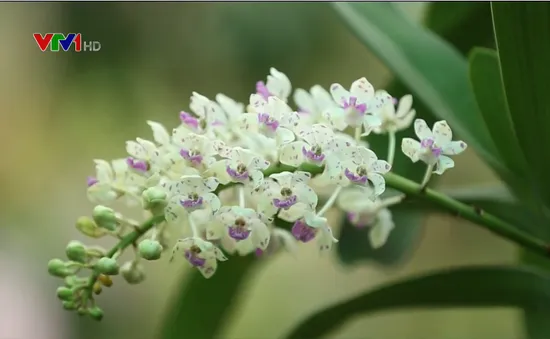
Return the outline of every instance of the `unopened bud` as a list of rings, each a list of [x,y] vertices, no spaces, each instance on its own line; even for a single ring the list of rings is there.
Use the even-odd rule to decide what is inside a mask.
[[[99,295],[102,291],[102,286],[100,282],[98,281],[97,280],[94,284],[92,289],[94,294]]]
[[[108,275],[117,275],[119,272],[119,267],[115,259],[107,257],[103,257],[98,260],[95,266],[95,267],[100,273]]]
[[[59,287],[56,292],[58,298],[64,301],[72,301],[74,298],[74,294],[73,289],[62,286],[63,287]]]
[[[141,241],[138,246],[139,255],[143,258],[147,260],[156,260],[160,258],[163,249],[161,245],[158,241],[149,239],[144,239],[146,240]]]
[[[151,187],[147,189],[142,193],[142,204],[144,209],[149,209],[164,208],[166,204],[166,198],[167,196],[165,191],[159,188],[155,187]]]
[[[64,278],[72,274],[71,270],[68,269],[65,262],[63,260],[59,259],[53,259],[48,262],[48,271],[50,275]]]
[[[130,261],[123,264],[121,268],[121,273],[124,279],[130,284],[138,284],[145,280],[145,274],[142,266],[131,261]]]
[[[74,310],[78,307],[76,302],[72,301],[64,301],[63,300],[62,305],[65,310]]]
[[[69,243],[66,248],[66,254],[69,259],[76,262],[85,263],[86,261],[87,255],[86,246],[80,242],[74,240],[70,242]]]
[[[106,231],[98,226],[91,218],[87,217],[81,217],[77,220],[76,224],[76,228],[82,233],[87,236],[94,238],[98,238],[103,237],[106,233]]]
[[[77,309],[77,314],[81,316],[87,315],[88,313],[88,309],[84,307],[81,307]]]
[[[102,309],[96,306],[95,306],[88,309],[88,313],[94,320],[101,321],[104,315]]]
[[[98,281],[101,282],[102,285],[107,287],[111,287],[113,283],[113,281],[110,276],[104,274],[100,274],[98,277]]]
[[[118,224],[116,216],[114,210],[105,206],[97,205],[93,211],[93,218],[97,225],[102,228],[112,231],[116,230]]]

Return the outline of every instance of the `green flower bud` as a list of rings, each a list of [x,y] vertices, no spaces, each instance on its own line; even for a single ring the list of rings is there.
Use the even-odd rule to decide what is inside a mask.
[[[94,220],[99,227],[112,231],[116,230],[118,224],[116,216],[114,210],[110,208],[101,205],[97,205],[94,209],[92,214]]]
[[[58,298],[64,301],[72,301],[74,298],[74,294],[73,289],[62,286],[63,287],[59,287],[56,292]]]
[[[107,257],[103,257],[98,260],[95,266],[95,267],[100,273],[108,275],[117,275],[119,272],[119,267],[115,259]]]
[[[53,276],[58,277],[64,278],[72,274],[71,270],[67,268],[66,264],[63,260],[59,259],[53,259],[48,262],[48,270],[49,274]]]
[[[100,238],[107,234],[105,230],[100,228],[91,218],[87,217],[81,217],[77,220],[76,224],[76,228],[82,233],[87,236],[94,238]]]
[[[63,300],[62,305],[65,310],[74,310],[78,307],[76,302],[72,301],[64,301]]]
[[[166,205],[166,200],[167,196],[165,191],[159,188],[155,187],[151,187],[147,189],[142,193],[142,202],[143,208],[148,210],[155,209],[163,209]]]
[[[104,315],[103,310],[100,308],[96,306],[88,309],[88,313],[94,320],[101,321]]]
[[[130,284],[138,284],[145,280],[145,274],[142,266],[131,261],[128,261],[122,265],[121,269],[121,273],[124,279]]]
[[[88,309],[85,307],[81,307],[77,309],[77,314],[81,316],[87,315],[88,313]]]
[[[80,242],[78,241],[70,241],[66,248],[66,254],[69,259],[77,262],[84,263],[86,262],[87,256],[86,246]]]
[[[158,241],[149,239],[144,239],[146,240],[141,241],[138,246],[139,255],[143,258],[147,260],[156,260],[160,258],[163,249],[161,245]]]

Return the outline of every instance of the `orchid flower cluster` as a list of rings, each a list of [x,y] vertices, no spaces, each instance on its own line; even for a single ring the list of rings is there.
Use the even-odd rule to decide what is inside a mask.
[[[357,227],[368,227],[372,247],[382,247],[394,226],[389,207],[402,201],[401,195],[383,197],[386,188],[384,175],[391,170],[395,148],[395,134],[412,125],[415,115],[410,94],[398,100],[385,91],[376,90],[364,77],[354,81],[349,90],[338,84],[331,85],[329,91],[317,85],[308,90],[298,89],[293,92],[294,110],[288,103],[293,88],[286,75],[272,68],[266,82],[258,82],[247,106],[220,93],[214,100],[193,92],[189,111],[180,112],[180,124],[170,132],[161,123],[148,121],[154,140],[138,139],[126,142],[127,157],[111,161],[95,160],[96,174],[87,181],[88,199],[97,204],[91,216],[78,219],[77,228],[88,237],[97,238],[110,235],[121,240],[111,251],[72,240],[66,248],[67,261],[55,258],[49,262],[49,274],[65,279],[65,284],[56,291],[65,308],[100,320],[104,313],[95,304],[94,295],[112,284],[111,276],[121,274],[128,283],[135,284],[146,279],[141,260],[156,260],[173,245],[172,257],[178,252],[207,279],[213,276],[219,262],[227,261],[227,255],[267,255],[283,249],[294,252],[297,244],[315,242],[321,252],[329,250],[337,242],[325,213],[336,205],[348,214],[350,222]],[[445,121],[437,122],[431,131],[423,120],[417,119],[413,124],[420,141],[404,138],[401,150],[413,161],[424,161],[428,166],[426,183],[432,173],[441,174],[455,165],[448,155],[458,154],[466,148],[465,142],[452,141],[452,133]],[[142,225],[107,207],[118,201],[141,208],[152,217]],[[364,139],[371,133],[389,135],[388,161],[379,159]],[[119,265],[119,257],[126,247],[134,248],[135,259]],[[79,275],[88,268],[92,273],[88,278]]]

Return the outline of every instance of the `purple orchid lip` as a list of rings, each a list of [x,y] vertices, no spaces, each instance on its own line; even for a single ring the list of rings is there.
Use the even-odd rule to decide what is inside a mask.
[[[294,223],[291,232],[296,239],[301,242],[306,243],[314,239],[316,234],[316,229],[313,228],[307,225],[304,221],[300,220],[299,220]]]
[[[279,126],[279,122],[273,119],[271,119],[271,117],[269,114],[265,113],[261,113],[259,114],[258,115],[258,122],[262,123],[272,131],[276,131]]]
[[[199,126],[199,122],[197,118],[194,117],[190,114],[186,112],[182,111],[181,113],[180,111],[180,119],[182,122],[183,123],[191,127],[196,130]]]
[[[297,202],[297,196],[295,195],[290,196],[290,197],[283,199],[274,198],[273,200],[273,204],[276,208],[281,209],[287,210]]]
[[[304,147],[302,147],[302,153],[305,157],[311,161],[316,163],[320,163],[324,160],[325,156],[326,155],[322,154],[318,155],[311,151],[312,150],[307,150],[304,145]]]
[[[181,149],[180,151],[180,155],[185,159],[190,161],[192,164],[197,166],[201,164],[203,159],[203,158],[200,154],[194,155],[190,155],[190,151],[186,149]]]
[[[200,197],[197,199],[184,199],[180,200],[180,204],[184,207],[190,209],[196,209],[202,207],[203,203],[203,199],[204,198]]]
[[[358,106],[357,101],[357,97],[352,97],[354,96],[350,97],[348,101],[344,101],[343,106],[344,109],[352,108],[358,111],[361,115],[365,114],[367,107],[365,103],[359,104]]]
[[[360,176],[352,172],[347,168],[346,168],[344,172],[345,176],[351,181],[355,183],[364,184],[366,183],[368,179],[366,175],[364,176]]]
[[[96,178],[91,176],[88,176],[87,179],[87,186],[90,187],[98,183],[100,181]]]
[[[249,178],[248,171],[246,171],[242,173],[240,173],[233,169],[229,166],[226,167],[226,172],[234,179],[241,181],[245,180]]]
[[[442,151],[443,150],[439,147],[435,147],[435,142],[433,139],[429,138],[426,138],[421,141],[421,147],[430,149],[430,150],[435,157],[439,157],[441,155]]]
[[[206,261],[206,259],[200,258],[196,256],[193,252],[189,251],[185,251],[185,257],[193,266],[198,267],[202,267],[205,265]]]
[[[251,231],[243,227],[233,226],[232,226],[228,228],[228,233],[230,237],[238,241],[244,240],[248,238],[251,232]]]
[[[145,172],[149,170],[149,165],[147,162],[135,159],[131,157],[128,157],[126,160],[128,166],[136,170],[140,171]]]
[[[257,94],[261,95],[265,100],[267,100],[271,94],[267,88],[265,83],[262,81],[258,81],[256,84],[256,90]]]
[[[258,248],[255,251],[255,255],[258,257],[262,256],[264,253],[264,251],[262,249]]]

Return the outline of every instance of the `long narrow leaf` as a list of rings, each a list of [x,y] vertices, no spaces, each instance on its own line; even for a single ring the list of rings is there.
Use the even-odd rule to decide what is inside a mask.
[[[550,278],[535,271],[520,268],[502,267],[466,267],[445,270],[408,279],[395,283],[389,284],[346,301],[327,308],[309,317],[292,331],[287,338],[292,339],[319,338],[339,328],[352,318],[356,316],[396,309],[427,308],[488,307],[517,307],[525,310],[534,309],[546,312],[550,317]]]
[[[405,83],[416,95],[422,99],[439,118],[447,120],[454,130],[470,143],[502,177],[507,178],[512,176],[498,157],[498,153],[475,104],[475,99],[470,88],[467,72],[467,63],[465,58],[455,49],[433,33],[408,19],[390,3],[375,2],[371,3],[334,3],[335,8],[357,37],[391,69],[397,77]]]
[[[503,81],[509,109],[518,139],[534,179],[530,181],[526,179],[524,184],[531,189],[535,197],[543,200],[550,208],[550,153],[545,149],[550,143],[550,134],[548,130],[550,123],[550,106],[548,102],[550,71],[550,2],[492,2],[494,27]]]

